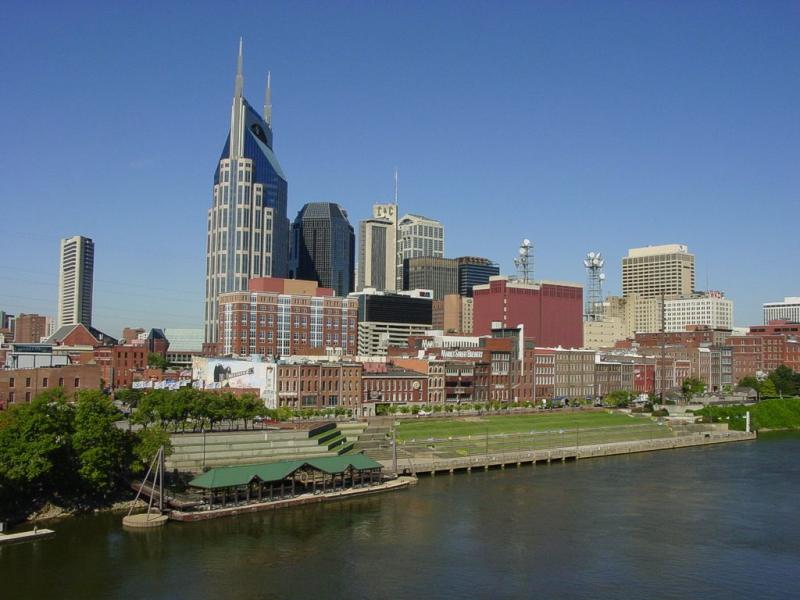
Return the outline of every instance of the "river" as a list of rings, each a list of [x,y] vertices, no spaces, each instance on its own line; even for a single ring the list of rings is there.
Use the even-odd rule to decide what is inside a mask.
[[[239,598],[721,598],[796,598],[800,593],[800,434],[768,434],[752,442],[527,467],[424,478],[410,490],[335,503],[194,523],[173,523],[151,532],[122,530],[120,514],[89,515],[53,523],[58,535],[52,540],[0,548],[0,598],[80,598],[216,599]]]

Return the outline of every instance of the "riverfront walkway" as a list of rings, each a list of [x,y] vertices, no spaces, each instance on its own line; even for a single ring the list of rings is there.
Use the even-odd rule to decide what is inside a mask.
[[[433,456],[397,457],[397,473],[404,475],[436,474],[441,472],[468,471],[475,469],[504,468],[508,466],[520,466],[524,464],[549,463],[555,461],[566,461],[634,453],[683,448],[756,439],[756,434],[736,431],[718,431],[714,432],[697,432],[681,436],[554,448],[543,450],[527,450],[460,457],[444,458]],[[391,472],[394,467],[394,460],[379,460]]]

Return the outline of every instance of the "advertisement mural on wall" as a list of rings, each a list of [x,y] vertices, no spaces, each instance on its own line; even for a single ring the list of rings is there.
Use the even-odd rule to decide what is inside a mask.
[[[194,356],[192,360],[193,379],[197,387],[202,389],[249,388],[258,389],[260,396],[268,408],[275,408],[275,398],[277,367],[275,363],[226,358],[211,358]]]

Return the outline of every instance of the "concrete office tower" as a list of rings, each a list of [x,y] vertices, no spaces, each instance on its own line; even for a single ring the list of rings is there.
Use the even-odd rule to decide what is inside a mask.
[[[771,302],[763,304],[763,320],[765,325],[774,320],[784,320],[797,323],[800,323],[800,297],[785,297],[783,302]]]
[[[94,253],[94,243],[91,239],[81,236],[74,236],[61,240],[60,249],[59,293],[58,302],[58,326],[81,324],[91,328],[92,312],[93,277]]]
[[[355,237],[353,228],[348,220],[346,211],[336,203],[308,203],[299,211],[292,227],[290,255],[290,277],[310,281],[315,281],[325,288],[332,288],[338,296],[345,296],[354,290],[354,265]]]
[[[423,256],[440,258],[444,257],[444,229],[441,222],[420,215],[406,214],[398,223],[397,240],[397,288],[401,290],[403,282],[403,260]]]
[[[723,293],[718,291],[709,291],[688,296],[665,300],[664,314],[665,328],[666,332],[679,332],[686,331],[688,327],[697,326],[713,329],[731,330],[733,326],[734,305],[732,300],[725,298]]]
[[[229,132],[214,175],[212,205],[209,209],[207,226],[204,336],[207,343],[217,342],[218,333],[218,296],[223,292],[246,291],[249,278],[270,276],[284,277],[288,274],[289,223],[287,217],[287,180],[273,151],[271,82],[268,74],[262,116],[243,98],[243,68],[242,45],[240,41]]]
[[[695,256],[688,252],[687,246],[679,244],[663,245],[629,249],[627,257],[622,258],[622,278],[623,296],[627,297],[632,294],[638,294],[642,298],[651,298],[663,295],[668,296],[690,295],[694,292],[695,278]]]
[[[403,290],[427,289],[433,291],[433,299],[443,299],[446,295],[458,293],[458,259],[427,257],[416,257],[403,260]]]
[[[358,278],[357,288],[359,291],[365,288],[373,288],[386,291],[396,291],[397,284],[397,206],[393,204],[375,204],[372,218],[360,222],[359,243]]]
[[[490,277],[499,275],[499,266],[494,262],[486,258],[465,256],[467,257],[458,257],[458,292],[461,296],[472,297],[473,293],[472,286],[479,285],[483,285],[489,282]]]

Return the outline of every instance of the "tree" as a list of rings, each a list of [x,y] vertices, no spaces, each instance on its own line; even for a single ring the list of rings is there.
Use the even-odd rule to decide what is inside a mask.
[[[134,459],[131,465],[132,470],[136,473],[141,473],[146,472],[158,450],[163,445],[165,452],[165,457],[172,454],[172,447],[169,433],[163,428],[157,426],[140,430],[136,435],[136,441],[133,449]]]
[[[155,352],[149,352],[147,360],[148,367],[163,369],[167,369],[170,365],[166,358],[160,354]]]
[[[769,377],[762,382],[761,387],[761,398],[774,398],[778,396],[778,392],[774,383]]]
[[[792,396],[797,394],[800,381],[800,376],[791,369],[785,365],[781,365],[769,374],[768,378],[774,384],[776,391],[782,395]]]
[[[114,424],[122,416],[108,398],[97,390],[82,390],[77,393],[76,400],[72,445],[77,459],[79,475],[90,495],[106,497],[115,489],[117,481],[122,475],[125,469],[127,455],[125,433]]]
[[[630,392],[623,390],[617,390],[608,394],[604,399],[604,403],[608,406],[622,408],[627,407],[632,398],[633,394]]]
[[[683,381],[681,388],[682,394],[686,402],[688,402],[695,396],[702,393],[705,389],[705,384],[699,379],[695,377],[689,377]]]
[[[753,376],[746,376],[741,379],[738,384],[739,387],[744,387],[753,389],[756,393],[756,398],[758,402],[761,397],[762,382]]]
[[[11,486],[24,488],[26,492],[34,495],[46,488],[56,489],[55,482],[67,480],[71,471],[72,455],[70,441],[74,412],[61,388],[56,388],[37,395],[29,404],[14,406],[0,413],[0,476]]]

